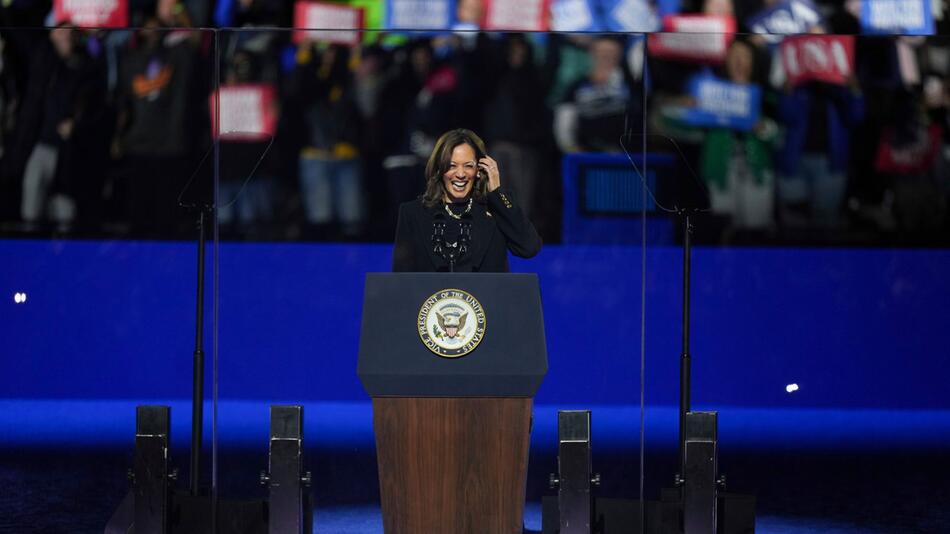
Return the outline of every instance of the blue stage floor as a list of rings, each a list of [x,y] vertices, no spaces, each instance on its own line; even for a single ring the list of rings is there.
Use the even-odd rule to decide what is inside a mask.
[[[757,533],[950,533],[950,486],[946,482],[950,467],[950,412],[862,410],[769,410],[720,407],[720,466],[729,478],[729,491],[757,495]],[[132,462],[135,401],[1,400],[0,413],[0,533],[99,533],[129,486],[124,474]],[[370,403],[307,403],[305,407],[307,463],[314,475],[315,533],[381,533]],[[223,497],[262,498],[256,473],[266,466],[268,403],[229,400],[218,407],[218,487]],[[593,409],[594,467],[605,479],[600,495],[637,499],[640,473],[639,407],[569,406]],[[556,469],[556,406],[535,406],[525,522],[529,530],[540,530],[540,497],[551,494],[546,485],[547,473]],[[668,486],[675,468],[676,409],[651,406],[646,413],[645,496],[655,500],[660,487]],[[186,401],[172,401],[173,435],[172,464],[184,468],[188,463],[190,405]]]

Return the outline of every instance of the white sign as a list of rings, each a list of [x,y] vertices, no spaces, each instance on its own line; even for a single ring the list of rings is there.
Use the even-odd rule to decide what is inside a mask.
[[[589,0],[554,0],[551,9],[551,29],[558,32],[581,31],[590,31],[594,30],[594,20]]]
[[[862,4],[861,17],[862,26],[865,33],[877,34],[896,33],[901,33],[909,35],[929,35],[935,32],[931,0],[864,0]]]
[[[486,11],[485,28],[491,30],[526,31],[547,31],[549,8],[548,0],[484,0]]]
[[[450,27],[453,17],[452,9],[456,3],[446,0],[388,0],[386,4],[387,29],[402,30],[444,30]]]
[[[320,31],[294,31],[294,39],[298,42],[308,39],[335,43],[350,44],[358,44],[360,40],[359,30],[363,27],[363,10],[359,8],[353,8],[341,5],[299,1],[295,5],[294,24],[295,28],[315,29]]]

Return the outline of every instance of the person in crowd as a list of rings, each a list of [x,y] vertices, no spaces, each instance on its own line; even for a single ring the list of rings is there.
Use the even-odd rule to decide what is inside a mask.
[[[68,24],[62,24],[49,32],[50,47],[42,49],[36,57],[30,75],[30,83],[22,117],[39,126],[36,141],[27,160],[23,175],[20,214],[28,229],[34,229],[39,223],[52,222],[65,230],[76,218],[77,210],[73,188],[84,184],[70,184],[70,169],[61,163],[61,157],[66,147],[75,139],[77,123],[84,120],[83,114],[97,112],[93,99],[97,96],[92,62],[79,43],[80,31]]]
[[[531,47],[523,34],[513,34],[505,40],[503,67],[497,78],[497,85],[492,96],[485,106],[484,118],[486,138],[490,140],[491,152],[500,165],[509,172],[509,184],[518,196],[526,214],[530,217],[535,210],[537,182],[541,172],[541,156],[543,147],[547,144],[545,133],[549,131],[551,120],[543,101],[539,96],[544,94],[544,87],[538,71],[533,61]]]
[[[874,164],[876,171],[884,176],[893,199],[893,215],[899,229],[906,231],[916,231],[933,230],[940,227],[946,210],[946,200],[941,189],[938,160],[941,156],[943,125],[933,119],[933,113],[927,113],[927,105],[938,104],[932,100],[925,103],[913,90],[903,90],[896,95],[895,108],[892,119],[882,130]]]
[[[586,34],[569,34],[553,33],[545,36],[544,43],[542,70],[542,75],[546,82],[545,103],[548,108],[554,109],[569,97],[569,93],[579,81],[587,77],[591,64],[589,49],[594,36]]]
[[[941,132],[940,149],[933,171],[934,177],[944,201],[944,206],[950,208],[950,76],[940,74],[936,72],[929,72],[925,78],[924,87],[924,101],[928,119],[930,123],[939,127]],[[950,218],[945,213],[944,218],[945,227],[950,225]]]
[[[156,16],[148,19],[122,57],[117,90],[117,128],[112,150],[118,161],[118,177],[128,194],[130,219],[134,231],[140,236],[165,237],[182,233],[185,229],[179,208],[180,199],[189,198],[181,203],[209,203],[208,193],[199,189],[184,191],[186,185],[196,174],[197,159],[195,151],[207,131],[209,116],[206,105],[209,88],[198,75],[199,57],[195,39],[197,34],[186,30],[168,31]],[[207,187],[210,181],[197,176],[197,185]]]
[[[750,132],[723,128],[711,128],[705,134],[700,157],[700,171],[709,191],[711,208],[714,213],[729,216],[732,227],[738,229],[762,229],[773,225],[773,202],[775,182],[772,158],[772,149],[777,137],[778,129],[774,121],[763,115]],[[753,75],[755,54],[751,44],[737,39],[730,45],[725,62],[726,79],[732,83],[747,85],[754,83]]]
[[[277,164],[276,151],[272,151],[274,139],[261,135],[239,135],[233,138],[223,138],[220,143],[219,162],[218,220],[228,234],[234,233],[250,237],[266,235],[266,226],[274,220],[277,197]],[[267,60],[248,50],[238,50],[230,58],[221,90],[236,86],[254,86],[274,89],[274,85],[263,82],[261,63]],[[265,111],[276,118],[280,113],[278,101],[261,103],[271,108]]]
[[[617,139],[624,134],[628,119],[639,114],[639,99],[635,98],[635,86],[623,62],[624,42],[614,36],[600,35],[590,45],[591,66],[586,77],[576,83],[568,93],[568,98],[555,109],[554,133],[560,149],[565,152],[603,152],[614,153],[622,151]]]
[[[473,132],[464,128],[447,131],[438,139],[425,167],[426,188],[419,198],[400,205],[392,265],[393,271],[412,271],[505,272],[509,271],[508,252],[520,257],[531,258],[541,250],[541,238],[521,208],[513,191],[502,183],[498,162],[486,154],[485,143]]]
[[[0,159],[11,138],[13,124],[19,98],[16,88],[14,69],[11,69],[9,47],[4,36],[0,33]]]
[[[315,236],[332,234],[336,229],[330,226],[334,223],[340,223],[338,229],[344,237],[357,237],[362,233],[365,216],[365,207],[359,149],[360,143],[361,120],[353,88],[353,73],[350,67],[350,49],[339,45],[322,46],[310,41],[301,42],[297,55],[297,67],[293,74],[291,94],[301,122],[304,145],[299,156],[299,177],[302,200],[308,231]]]
[[[29,154],[21,154],[18,163],[19,169],[11,170],[13,157],[17,147],[16,120],[22,101],[23,80],[26,76],[18,62],[23,56],[15,52],[15,43],[0,31],[0,221],[19,220],[20,216],[21,185],[22,168]],[[0,15],[0,21],[4,20]]]
[[[436,61],[429,41],[424,39],[412,42],[397,54],[393,76],[385,83],[384,96],[379,107],[379,125],[382,131],[380,144],[387,149],[383,156],[383,167],[387,182],[390,205],[389,210],[393,216],[399,204],[413,198],[424,185],[421,178],[424,164],[432,150],[437,137],[458,122],[458,104],[459,76],[453,66]]]
[[[471,30],[478,29],[482,22],[485,8],[483,0],[458,0],[456,7],[456,29],[465,30]]]
[[[793,87],[787,84],[778,101],[777,114],[785,129],[785,140],[778,153],[777,205],[780,223],[786,228],[840,228],[843,202],[847,184],[850,132],[862,119],[864,114],[864,101],[859,87],[853,77],[847,85],[837,85],[821,82],[809,82]]]

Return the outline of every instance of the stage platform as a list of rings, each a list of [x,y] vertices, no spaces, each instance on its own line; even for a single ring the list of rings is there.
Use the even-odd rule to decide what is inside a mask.
[[[822,533],[948,532],[950,491],[940,473],[950,472],[950,411],[872,410],[768,410],[720,406],[721,469],[729,478],[729,489],[757,495],[757,533]],[[5,489],[0,498],[0,532],[98,532],[128,488],[124,473],[131,464],[135,405],[145,402],[172,406],[173,464],[187,470],[190,412],[187,400],[109,401],[25,400],[0,400],[0,447],[0,482]],[[306,402],[305,407],[306,462],[314,478],[315,516],[314,533],[382,533],[370,406],[369,402]],[[547,473],[556,469],[556,411],[560,408],[592,408],[594,467],[605,479],[600,495],[636,499],[640,487],[639,406],[561,406],[535,405],[525,523],[528,530],[540,530],[540,498],[553,493],[546,487]],[[266,464],[268,403],[226,400],[218,406],[218,486],[222,495],[234,498],[262,497],[256,475]],[[647,498],[655,498],[659,487],[668,484],[675,467],[676,410],[671,407],[647,407],[644,457]]]

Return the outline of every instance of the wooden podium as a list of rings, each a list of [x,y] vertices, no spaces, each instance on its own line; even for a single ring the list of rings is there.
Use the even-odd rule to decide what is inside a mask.
[[[523,529],[523,513],[533,397],[548,368],[539,290],[536,275],[523,274],[369,273],[366,282],[358,373],[366,391],[372,396],[384,527],[386,534],[520,534]],[[462,314],[467,316],[458,330],[459,346],[452,346],[451,328]],[[481,337],[474,349],[464,342],[464,333],[478,336],[480,326]],[[429,348],[440,333],[447,348]],[[471,298],[478,304],[467,309],[455,303]]]

